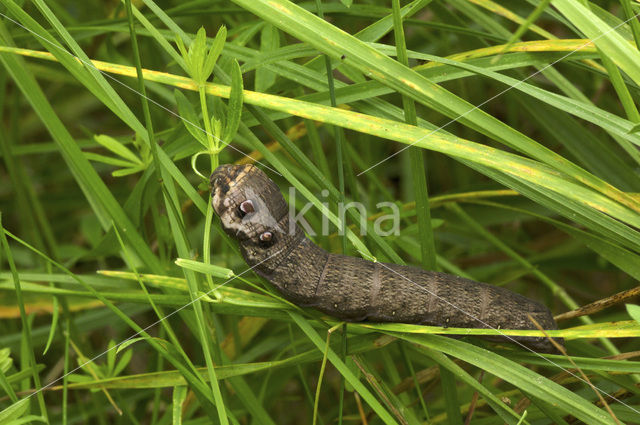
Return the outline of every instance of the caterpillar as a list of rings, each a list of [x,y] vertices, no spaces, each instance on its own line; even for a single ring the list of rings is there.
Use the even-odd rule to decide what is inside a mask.
[[[257,274],[271,282],[287,299],[299,306],[315,308],[329,315],[345,321],[391,322],[452,327],[512,329],[536,329],[528,316],[533,317],[544,329],[558,329],[548,308],[537,302],[503,288],[443,273],[425,270],[410,266],[373,262],[360,258],[330,253],[314,244],[295,222],[291,222],[288,206],[277,185],[260,169],[252,165],[221,165],[211,174],[212,205],[225,232],[238,242],[242,256]],[[556,352],[554,346],[545,337],[511,337],[516,341],[534,350],[542,352]],[[505,337],[484,337],[505,342]]]

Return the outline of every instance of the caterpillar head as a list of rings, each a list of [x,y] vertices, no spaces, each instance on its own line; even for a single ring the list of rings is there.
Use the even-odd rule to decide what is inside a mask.
[[[287,216],[288,212],[288,207],[277,185],[260,169],[252,165],[234,165],[229,164],[219,166],[213,173],[210,179],[212,194],[212,204],[216,213],[220,217],[223,228],[232,238],[238,240],[246,261],[251,265],[260,263],[289,245],[290,239]],[[265,262],[264,268],[269,265]]]

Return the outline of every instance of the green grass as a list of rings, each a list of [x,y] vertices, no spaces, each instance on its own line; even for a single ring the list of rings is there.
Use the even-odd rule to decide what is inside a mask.
[[[288,2],[284,0],[71,2],[6,0],[0,10],[0,154],[2,158],[0,280],[0,423],[193,424],[497,424],[640,423],[640,325],[630,297],[621,296],[586,315],[561,321],[551,336],[563,336],[571,359],[558,355],[539,356],[516,347],[475,338],[497,332],[394,324],[344,324],[286,301],[267,283],[248,270],[234,243],[222,233],[209,201],[206,177],[217,164],[258,161],[288,196],[289,186],[315,206],[305,216],[317,230],[327,218],[334,233],[313,238],[327,250],[435,269],[502,286],[540,301],[559,314],[635,288],[640,277],[640,66],[638,5],[627,0],[596,2],[561,0],[494,3],[488,0],[357,2]],[[368,229],[372,231],[379,201],[396,202],[403,213],[399,236],[358,235],[359,211],[352,209],[343,223],[336,211],[340,200],[363,202],[369,209]],[[602,393],[607,407],[576,370],[576,365]],[[514,335],[538,335],[539,331],[510,331]]]

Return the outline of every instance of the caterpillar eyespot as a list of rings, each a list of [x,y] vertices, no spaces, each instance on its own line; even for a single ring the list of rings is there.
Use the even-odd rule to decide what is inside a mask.
[[[329,253],[309,240],[298,225],[289,221],[289,208],[276,184],[254,165],[220,165],[211,176],[213,206],[225,231],[238,241],[244,259],[255,272],[269,281],[289,300],[301,306],[312,305],[325,313],[346,321],[394,322],[446,327],[513,329],[537,329],[528,317],[532,317],[545,329],[558,329],[551,313],[544,305],[503,288],[439,272],[428,271],[415,267],[373,262],[360,258]],[[511,337],[510,342],[515,341],[539,352],[557,352],[551,342],[541,337]],[[239,217],[236,211],[251,215],[251,219]],[[486,339],[506,341],[505,337],[486,337]],[[554,338],[556,342],[563,344],[562,338]]]
[[[240,204],[239,209],[243,215],[243,216],[250,213],[253,213],[255,210],[253,203],[251,200],[246,200]]]
[[[263,232],[259,237],[262,242],[269,242],[272,240],[273,234],[270,232]]]

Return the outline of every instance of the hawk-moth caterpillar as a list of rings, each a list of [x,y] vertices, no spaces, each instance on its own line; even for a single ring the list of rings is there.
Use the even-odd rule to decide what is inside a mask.
[[[220,165],[211,176],[212,203],[225,231],[238,242],[245,261],[256,273],[269,281],[289,300],[302,307],[312,307],[337,318],[347,321],[392,322],[453,327],[521,329],[536,329],[528,316],[533,317],[544,329],[558,329],[549,310],[543,305],[506,289],[439,272],[427,271],[416,267],[372,262],[365,259],[330,253],[314,244],[296,223],[290,223],[289,208],[278,187],[263,171],[252,165]],[[555,352],[553,345],[544,337],[512,337],[517,341],[537,351]],[[490,337],[494,340],[505,340],[505,337]],[[561,338],[555,340],[562,343]]]

